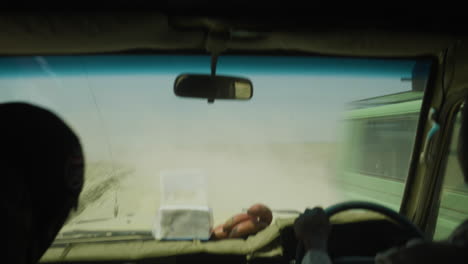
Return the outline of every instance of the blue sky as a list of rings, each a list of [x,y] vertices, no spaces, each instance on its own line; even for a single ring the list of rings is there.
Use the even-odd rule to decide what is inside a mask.
[[[206,100],[179,98],[173,94],[173,83],[178,74],[185,73],[210,73],[209,56],[81,56],[0,58],[0,102],[17,101],[26,101],[46,107],[56,112],[78,132],[90,155],[97,158],[107,155],[105,144],[109,141],[114,152],[137,153],[144,149],[163,144],[181,143],[185,144],[230,142],[236,143],[300,142],[337,141],[339,121],[347,103],[356,100],[410,90],[412,83],[400,81],[401,77],[410,77],[414,61],[409,60],[395,61],[355,59],[288,57],[275,58],[271,57],[234,56],[220,57],[217,74],[238,75],[251,79],[254,86],[254,97],[249,101],[217,101],[213,104],[207,104]]]

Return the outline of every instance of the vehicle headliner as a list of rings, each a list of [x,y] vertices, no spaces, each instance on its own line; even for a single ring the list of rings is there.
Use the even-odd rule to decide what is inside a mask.
[[[222,51],[222,53],[257,53],[330,55],[339,56],[394,58],[411,57],[429,57],[436,58],[448,50],[456,48],[466,54],[465,46],[468,39],[468,31],[453,20],[432,20],[428,17],[403,17],[375,18],[364,17],[359,19],[348,16],[311,16],[291,14],[284,15],[286,22],[279,22],[275,16],[279,12],[269,12],[267,16],[255,16],[250,13],[244,16],[236,16],[223,14],[200,16],[185,12],[166,11],[168,12],[138,12],[92,13],[86,12],[34,14],[30,13],[17,13],[0,15],[0,55],[39,55],[113,53],[133,51],[206,54],[211,51]],[[455,81],[465,83],[468,76],[454,73]],[[468,64],[460,60],[459,68],[463,73]]]

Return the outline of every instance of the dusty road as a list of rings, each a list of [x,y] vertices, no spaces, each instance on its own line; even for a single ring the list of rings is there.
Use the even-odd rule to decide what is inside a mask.
[[[159,173],[164,170],[197,169],[204,171],[208,181],[208,197],[209,205],[213,210],[215,224],[222,223],[229,217],[256,203],[264,203],[274,210],[274,217],[293,216],[295,214],[284,214],[277,212],[284,210],[303,211],[306,207],[327,206],[341,200],[341,196],[336,190],[333,181],[336,153],[334,144],[279,144],[277,145],[240,146],[213,146],[201,148],[194,146],[188,147],[161,149],[156,153],[149,153],[133,159],[132,168],[128,170],[126,175],[119,174],[118,184],[114,181],[98,181],[94,178],[86,183],[85,190],[97,189],[92,192],[96,197],[96,192],[103,191],[99,198],[83,206],[82,211],[68,226],[83,229],[89,228],[130,229],[148,230],[152,228],[154,219],[160,204],[160,192]],[[87,179],[113,173],[101,169],[97,175],[87,175]],[[98,183],[108,188],[95,188]]]

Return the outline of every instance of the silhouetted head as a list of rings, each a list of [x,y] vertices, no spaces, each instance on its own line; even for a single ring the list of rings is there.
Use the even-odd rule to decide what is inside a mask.
[[[84,184],[84,164],[81,146],[78,138],[68,126],[59,118],[48,110],[23,103],[6,103],[0,105],[0,164],[3,186],[1,203],[3,211],[7,211],[7,225],[8,263],[37,263],[41,257],[51,244],[67,218],[71,209],[77,206],[78,198]]]

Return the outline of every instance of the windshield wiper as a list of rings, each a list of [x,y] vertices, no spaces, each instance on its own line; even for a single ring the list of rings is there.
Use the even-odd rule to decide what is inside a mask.
[[[76,231],[63,232],[58,235],[52,245],[53,246],[58,246],[66,244],[75,243],[103,242],[110,241],[139,240],[150,240],[154,239],[151,231],[126,231],[104,230],[100,231],[78,230],[74,230]]]

